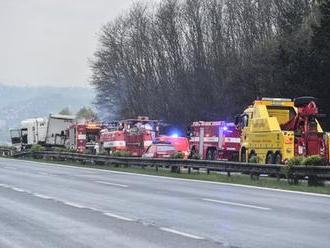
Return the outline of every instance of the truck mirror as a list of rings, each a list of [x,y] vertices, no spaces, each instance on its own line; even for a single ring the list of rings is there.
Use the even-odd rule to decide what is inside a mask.
[[[236,115],[235,118],[235,125],[237,126],[239,124],[240,120],[240,115]]]

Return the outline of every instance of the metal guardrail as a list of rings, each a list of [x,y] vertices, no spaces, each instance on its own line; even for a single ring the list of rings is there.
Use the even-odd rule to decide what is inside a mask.
[[[75,153],[48,151],[43,151],[41,152],[27,152],[14,154],[13,157],[22,157],[31,155],[37,158],[60,160],[69,160],[78,161],[84,163],[89,162],[97,164],[110,165],[116,165],[135,166],[144,168],[145,167],[153,167],[157,170],[161,167],[170,168],[172,172],[179,172],[183,169],[187,169],[189,174],[193,170],[198,170],[203,169],[208,173],[213,171],[220,172],[225,172],[229,175],[233,172],[243,173],[251,175],[251,177],[259,177],[260,174],[271,175],[278,177],[276,178],[287,177],[297,180],[307,177],[309,178],[330,179],[330,166],[296,166],[290,167],[283,165],[258,164],[237,162],[223,161],[194,160],[172,159],[151,159],[135,157],[116,157],[100,155],[95,155]]]
[[[15,148],[8,146],[0,146],[0,155],[4,157],[10,157],[14,155],[15,153]]]

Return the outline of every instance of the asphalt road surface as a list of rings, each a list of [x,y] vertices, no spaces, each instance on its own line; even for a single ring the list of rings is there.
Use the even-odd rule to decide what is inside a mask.
[[[52,165],[26,161],[0,159],[0,247],[31,247],[35,248],[56,247],[130,247],[134,248],[161,247],[189,248],[202,247],[246,247],[251,248],[278,247],[330,247],[330,197],[273,190],[267,190],[251,187],[184,180],[73,167]]]

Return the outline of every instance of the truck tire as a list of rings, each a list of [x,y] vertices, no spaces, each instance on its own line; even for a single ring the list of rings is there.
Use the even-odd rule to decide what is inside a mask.
[[[247,162],[246,154],[246,150],[247,149],[243,148],[241,150],[241,157],[240,161],[243,162]]]
[[[265,163],[268,164],[274,164],[275,161],[273,152],[269,151],[266,157],[266,159]]]
[[[279,152],[275,154],[274,163],[277,164],[282,164],[282,157],[280,153]]]
[[[188,159],[192,159],[196,156],[197,152],[195,148],[196,147],[193,147],[190,152],[189,157],[188,155]]]
[[[234,152],[232,155],[231,160],[232,161],[238,162],[239,160],[239,153],[238,152]]]
[[[255,151],[252,150],[249,155],[248,160],[249,163],[257,163],[257,156],[255,152]]]
[[[212,149],[208,149],[207,152],[206,156],[206,160],[214,160],[214,154],[215,156],[214,152],[216,152]]]

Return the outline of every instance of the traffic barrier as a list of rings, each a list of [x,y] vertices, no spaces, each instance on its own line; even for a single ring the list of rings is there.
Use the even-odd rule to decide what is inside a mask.
[[[0,152],[1,156],[6,157],[10,157],[14,155],[15,151],[15,149],[9,146],[0,146]]]
[[[13,157],[20,157],[33,156],[34,158],[60,160],[67,160],[78,161],[82,163],[87,163],[109,165],[119,165],[141,167],[152,167],[156,169],[163,167],[169,168],[173,172],[179,172],[185,169],[190,173],[194,170],[203,170],[208,173],[213,172],[226,172],[230,177],[230,173],[240,173],[249,174],[254,179],[258,179],[260,174],[276,176],[278,178],[285,177],[294,182],[298,182],[298,180],[308,177],[308,179],[313,178],[313,179],[326,180],[330,179],[330,166],[294,166],[290,167],[285,165],[263,164],[245,163],[240,162],[220,161],[198,160],[166,159],[155,159],[135,157],[116,157],[101,155],[96,155],[75,153],[51,151],[43,151],[39,152],[26,152],[13,154]]]

